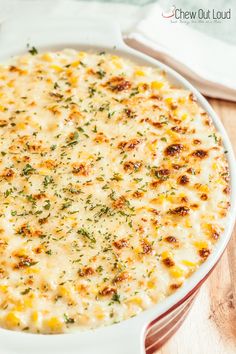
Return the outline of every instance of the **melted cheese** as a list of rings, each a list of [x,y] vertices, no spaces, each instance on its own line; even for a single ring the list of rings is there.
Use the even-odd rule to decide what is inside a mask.
[[[182,285],[211,253],[224,228],[229,201],[228,171],[220,136],[212,125],[211,120],[199,106],[190,92],[171,85],[159,69],[139,66],[125,59],[109,54],[94,54],[65,50],[60,52],[39,54],[35,52],[13,59],[10,64],[0,66],[0,195],[1,201],[0,226],[0,325],[6,328],[41,333],[58,333],[107,325],[129,318],[161,301]]]

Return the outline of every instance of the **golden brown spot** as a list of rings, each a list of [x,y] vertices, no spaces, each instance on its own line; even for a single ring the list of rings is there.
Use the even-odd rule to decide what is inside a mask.
[[[14,268],[17,269],[28,267],[36,264],[38,262],[36,262],[31,258],[27,256],[23,256],[22,255],[21,260],[17,265],[16,264]]]
[[[98,143],[108,143],[109,141],[109,140],[104,133],[100,132],[99,132],[94,139],[95,142]]]
[[[69,115],[67,119],[65,120],[68,121],[77,121],[81,119],[82,115],[79,111],[74,109]]]
[[[200,149],[199,150],[195,150],[192,154],[192,156],[196,157],[200,159],[206,158],[208,156],[208,152],[204,150]]]
[[[117,293],[117,290],[115,288],[109,287],[108,286],[104,288],[98,293],[102,296],[109,296],[113,295]]]
[[[33,200],[34,199],[40,200],[47,197],[45,193],[37,193],[39,194],[34,194],[33,196]]]
[[[5,240],[1,240],[0,238],[0,252],[1,252],[6,249],[6,248],[8,244]]]
[[[154,189],[156,188],[160,185],[160,181],[159,180],[157,181],[150,182],[150,187]]]
[[[4,179],[9,179],[13,178],[13,177],[15,174],[13,170],[9,168],[5,168],[1,175],[1,177],[6,178]]]
[[[161,101],[162,100],[162,96],[160,95],[154,94],[156,95],[152,95],[151,94],[150,99]]]
[[[0,119],[0,127],[4,127],[8,125],[8,122],[6,120]]]
[[[143,240],[141,243],[142,247],[142,253],[145,254],[151,254],[153,250],[151,245],[147,240]]]
[[[200,206],[196,203],[192,204],[191,203],[191,208],[194,209],[198,209],[199,207]]]
[[[194,139],[193,142],[194,145],[198,145],[201,144],[201,140],[197,139]]]
[[[218,240],[220,236],[220,235],[217,231],[213,230],[211,236],[214,240]]]
[[[210,254],[210,250],[207,248],[203,248],[199,250],[199,254],[201,258],[205,259],[203,260],[207,259]]]
[[[28,151],[33,152],[38,152],[42,150],[42,141],[39,141],[39,142],[32,144],[34,143],[31,143],[27,142],[26,145]]]
[[[44,167],[48,168],[49,169],[53,169],[57,167],[58,163],[56,161],[52,160],[47,160],[43,162],[42,162],[41,166]]]
[[[182,283],[174,283],[170,285],[170,290],[174,291],[175,290],[176,290],[182,286]]]
[[[166,151],[164,151],[167,156],[174,156],[178,155],[183,149],[185,147],[181,144],[171,144],[173,145],[169,145],[165,150]]]
[[[204,201],[206,201],[208,198],[207,194],[203,193],[202,195],[201,193],[200,199]]]
[[[189,100],[193,102],[197,102],[197,100],[196,96],[192,93],[190,93],[189,96]]]
[[[129,243],[127,239],[123,238],[119,240],[113,242],[113,244],[118,250],[119,248],[119,250],[123,248],[128,247]]]
[[[171,130],[177,133],[184,134],[187,132],[187,128],[185,127],[183,127],[175,126],[171,128]]]
[[[127,117],[132,119],[136,117],[135,111],[134,113],[131,109],[127,108],[128,109],[124,109],[125,114]]]
[[[183,196],[182,198],[181,196],[181,202],[186,203],[188,203],[189,200],[187,196]]]
[[[120,197],[112,203],[112,206],[117,209],[121,209],[124,208],[125,204],[126,206],[127,201],[125,197],[123,196]]]
[[[228,186],[224,188],[223,191],[225,194],[230,194],[230,187]]]
[[[143,197],[144,196],[144,192],[138,191],[134,191],[136,192],[133,192],[132,196],[135,198],[138,198],[136,199]]]
[[[124,151],[127,151],[135,149],[141,142],[141,140],[137,139],[132,139],[126,142],[125,141],[121,142],[118,144],[118,148]]]
[[[62,94],[53,92],[49,92],[50,97],[55,98],[58,102],[62,100],[63,96]]]
[[[4,279],[7,274],[6,273],[4,269],[0,268],[0,279]]]
[[[173,103],[170,104],[170,109],[173,110],[177,109],[178,108],[178,104],[173,102]]]
[[[125,280],[127,280],[129,278],[129,274],[126,272],[122,272],[118,274],[118,276],[117,274],[113,280],[113,282],[114,284],[122,282]]]
[[[165,241],[172,244],[177,244],[178,242],[178,240],[173,236],[167,236],[164,238],[164,242]]]
[[[27,237],[38,237],[42,235],[42,231],[38,230],[33,230],[28,224],[24,224],[17,230],[17,234],[20,235]]]
[[[42,245],[39,246],[35,248],[34,247],[34,251],[37,255],[38,254],[42,253],[43,249],[44,249]]]
[[[181,168],[182,166],[178,164],[172,164],[172,167],[176,170],[182,169]]]
[[[89,166],[84,163],[73,163],[72,166],[72,173],[76,175],[87,176],[89,175],[90,170],[90,166]]]
[[[91,267],[84,267],[84,268],[79,270],[78,273],[80,277],[86,277],[94,274],[94,269]]]
[[[154,171],[155,178],[156,176],[159,180],[160,181],[164,181],[168,179],[170,175],[170,170],[168,169],[157,169],[159,170],[154,170]]]
[[[160,129],[164,126],[164,123],[159,122],[155,122],[149,118],[142,118],[140,121],[141,123],[146,122],[153,126],[154,127]]]
[[[48,218],[47,217],[45,218],[40,218],[38,221],[40,225],[46,224],[48,222]]]
[[[22,161],[25,162],[29,162],[31,160],[30,156],[23,156]]]
[[[181,185],[185,185],[189,183],[189,179],[188,176],[184,175],[180,176],[178,179],[178,183]]]
[[[184,216],[188,215],[190,211],[191,210],[187,207],[185,206],[182,206],[172,209],[169,210],[169,213],[173,215]]]
[[[140,161],[128,161],[124,163],[124,170],[127,172],[131,172],[140,170],[140,169],[142,166],[142,162]]]
[[[167,257],[162,260],[162,261],[165,266],[170,267],[174,266],[175,264],[175,263],[171,258]]]
[[[10,73],[11,72],[14,72],[20,74],[21,75],[25,73],[25,71],[15,66],[11,65],[9,68]]]
[[[127,80],[126,80],[122,77],[117,76],[110,79],[104,86],[107,86],[111,91],[115,92],[119,92],[130,89],[131,87],[131,83]]]

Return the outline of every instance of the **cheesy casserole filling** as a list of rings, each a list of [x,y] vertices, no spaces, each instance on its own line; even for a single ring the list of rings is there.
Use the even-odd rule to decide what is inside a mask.
[[[34,47],[28,54],[12,59],[10,64],[0,66],[0,196],[1,200],[0,219],[0,325],[5,328],[40,333],[62,333],[78,329],[89,329],[112,324],[131,317],[161,301],[178,289],[191,274],[208,258],[224,229],[229,201],[228,168],[220,136],[208,116],[199,105],[191,92],[171,85],[162,71],[156,68],[144,67],[112,54],[79,52],[72,50],[39,54]]]

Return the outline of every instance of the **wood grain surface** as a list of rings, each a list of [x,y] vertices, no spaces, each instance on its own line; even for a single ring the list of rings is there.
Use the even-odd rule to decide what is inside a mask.
[[[170,340],[166,345],[157,352],[159,354],[236,354],[236,227],[230,242],[221,260],[211,275],[203,286],[197,298],[189,315],[179,330]],[[235,154],[236,154],[236,103],[212,99],[208,99],[220,117],[227,131],[233,145]]]

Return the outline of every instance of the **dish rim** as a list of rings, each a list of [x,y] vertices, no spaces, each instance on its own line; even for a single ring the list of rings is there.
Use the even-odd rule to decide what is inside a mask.
[[[224,251],[230,239],[235,221],[236,209],[236,199],[232,199],[236,192],[236,165],[233,150],[228,136],[218,116],[204,97],[187,80],[174,70],[157,60],[152,58],[145,54],[131,48],[123,42],[120,31],[117,25],[108,21],[96,21],[92,23],[90,21],[82,19],[79,24],[75,21],[70,19],[63,19],[63,28],[67,32],[60,37],[52,33],[45,38],[46,31],[54,26],[58,26],[59,20],[58,18],[54,21],[50,20],[51,24],[47,21],[42,24],[38,22],[24,23],[20,22],[23,29],[20,33],[20,40],[17,42],[13,35],[20,23],[7,23],[6,27],[3,26],[2,31],[6,36],[0,40],[0,44],[4,49],[0,55],[3,60],[14,54],[16,55],[25,51],[29,38],[24,29],[32,28],[31,37],[31,43],[41,50],[69,48],[94,50],[103,49],[117,54],[143,64],[160,68],[166,72],[169,79],[173,82],[179,83],[181,87],[189,90],[196,96],[198,103],[210,116],[216,129],[221,135],[224,147],[227,151],[226,157],[229,168],[230,176],[231,193],[230,198],[231,206],[227,216],[227,225],[223,233],[217,242],[212,253],[193,275],[184,282],[183,286],[174,293],[155,305],[133,318],[122,321],[118,324],[105,327],[100,327],[94,330],[78,331],[71,333],[64,333],[51,336],[46,334],[42,335],[8,330],[0,327],[0,335],[11,338],[15,337],[40,339],[39,343],[45,338],[54,338],[59,339],[59,337],[76,336],[76,344],[83,337],[88,339],[91,332],[94,341],[96,335],[105,338],[114,328],[113,332],[117,331],[126,332],[127,328],[134,328],[135,333],[141,333],[141,338],[143,338],[145,328],[156,318],[163,316],[190,294],[207,276],[217,263]],[[80,30],[85,28],[85,33],[90,34],[87,38],[83,33],[79,36],[71,35],[72,27]],[[103,30],[99,38],[91,36],[94,32],[95,27],[100,25]],[[38,28],[42,28],[42,33],[38,33]],[[110,33],[106,30],[108,25]],[[36,24],[37,31],[34,30]],[[91,28],[93,32],[89,32]]]

